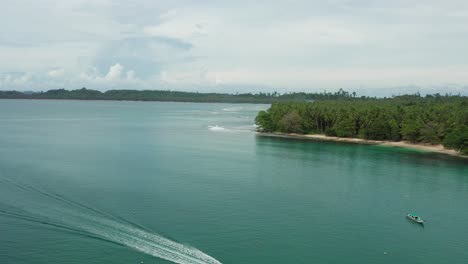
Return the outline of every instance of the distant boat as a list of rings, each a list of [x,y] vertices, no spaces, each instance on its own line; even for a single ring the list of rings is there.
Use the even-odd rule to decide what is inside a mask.
[[[424,220],[423,220],[418,216],[414,214],[408,213],[407,216],[409,219],[418,223],[423,224],[424,222]]]

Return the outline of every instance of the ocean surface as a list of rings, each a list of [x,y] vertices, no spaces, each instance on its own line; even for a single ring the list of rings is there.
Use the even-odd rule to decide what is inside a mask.
[[[464,159],[398,148],[266,137],[255,134],[254,119],[257,111],[267,109],[268,105],[92,101],[0,100],[0,264],[45,263],[230,263],[253,264],[318,263],[468,263],[468,161]],[[427,221],[424,226],[411,222],[404,217],[408,211],[418,214]]]

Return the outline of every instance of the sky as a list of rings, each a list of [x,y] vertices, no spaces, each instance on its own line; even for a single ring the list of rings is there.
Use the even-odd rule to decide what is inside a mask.
[[[460,93],[468,95],[468,0],[428,0],[424,1],[402,0],[292,0],[286,1],[145,0],[1,0],[0,8],[0,90],[38,91],[61,88],[76,89],[83,87],[104,91],[111,89],[154,89],[208,92],[246,92],[335,91],[341,88],[362,94],[381,95],[401,94],[410,92],[433,93]]]

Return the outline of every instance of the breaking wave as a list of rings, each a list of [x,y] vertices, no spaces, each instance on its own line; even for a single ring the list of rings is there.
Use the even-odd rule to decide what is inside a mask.
[[[0,215],[34,223],[71,233],[96,239],[124,246],[149,255],[176,263],[183,264],[222,264],[219,261],[197,249],[174,241],[157,234],[144,227],[124,219],[90,207],[67,198],[61,195],[43,190],[26,184],[22,184],[8,179],[0,179],[4,186],[8,185],[7,191],[21,192],[22,197],[28,198],[20,201],[16,200],[9,203],[6,199],[0,199]]]

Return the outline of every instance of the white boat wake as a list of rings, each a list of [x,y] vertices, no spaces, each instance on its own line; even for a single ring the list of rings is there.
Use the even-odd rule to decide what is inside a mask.
[[[53,228],[57,228],[64,231],[86,236],[121,245],[152,256],[180,264],[222,264],[218,260],[195,248],[171,240],[126,220],[100,211],[71,200],[59,195],[41,190],[34,187],[16,183],[10,180],[3,179],[3,182],[8,183],[18,191],[24,192],[25,197],[41,195],[41,199],[20,201],[9,203],[2,199],[0,205],[0,215],[14,218],[45,225]],[[44,202],[30,202],[41,200]]]
[[[214,126],[208,126],[208,129],[212,131],[226,131],[226,128],[216,125]]]
[[[81,226],[82,229],[90,233],[111,241],[128,247],[152,256],[165,259],[175,263],[184,264],[220,264],[220,262],[210,256],[195,248],[184,245],[147,231],[111,220],[95,218],[97,219],[87,219],[94,223],[90,225]]]

